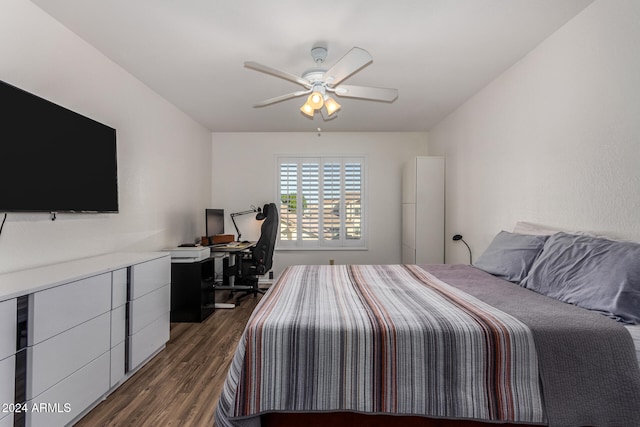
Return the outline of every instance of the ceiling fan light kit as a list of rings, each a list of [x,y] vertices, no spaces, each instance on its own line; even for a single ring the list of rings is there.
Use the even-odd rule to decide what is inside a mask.
[[[308,103],[305,103],[300,109],[302,113],[310,117],[313,117],[315,112],[314,108]]]
[[[393,102],[398,96],[397,89],[347,85],[339,85],[342,81],[371,63],[373,59],[367,51],[357,47],[353,48],[329,69],[320,68],[327,56],[327,48],[320,46],[316,46],[311,49],[311,55],[318,67],[308,70],[299,76],[251,61],[245,62],[245,67],[293,82],[303,86],[306,90],[298,91],[265,100],[253,106],[256,108],[263,107],[279,102],[304,95],[308,95],[307,99],[300,109],[305,116],[313,118],[316,112],[325,107],[326,115],[322,114],[325,120],[335,118],[335,114],[342,106],[328,94],[332,93],[338,96],[386,102]]]
[[[308,101],[314,109],[318,109],[322,107],[324,105],[324,101],[323,96],[320,92],[313,92],[309,97]]]
[[[341,106],[332,98],[326,94],[326,88],[321,85],[317,84],[312,88],[313,92],[308,97],[305,103],[301,108],[301,112],[309,117],[313,118],[316,111],[321,110],[324,105],[328,117],[330,117],[339,110]]]
[[[327,112],[329,116],[330,116],[336,112],[341,108],[341,105],[334,100],[333,98],[329,97],[328,97],[324,104]]]

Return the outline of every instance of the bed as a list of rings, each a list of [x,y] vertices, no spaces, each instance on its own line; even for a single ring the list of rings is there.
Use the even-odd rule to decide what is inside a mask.
[[[294,266],[287,268],[259,303],[249,321],[234,356],[216,411],[216,426],[350,425],[457,426],[509,425],[592,426],[640,426],[640,366],[634,341],[639,342],[640,290],[640,245],[591,236],[557,233],[547,236],[501,232],[474,265],[374,265]],[[597,278],[597,286],[584,290],[584,278]]]

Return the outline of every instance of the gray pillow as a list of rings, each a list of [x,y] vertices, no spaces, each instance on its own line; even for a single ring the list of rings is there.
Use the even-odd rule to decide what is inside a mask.
[[[564,233],[558,233],[548,238],[541,254],[535,262],[523,283],[525,287],[550,297],[588,309],[599,311],[617,320],[629,323],[640,323],[640,244],[613,240],[585,235],[576,235]]]
[[[491,274],[509,281],[519,283],[525,278],[535,260],[541,252],[546,240],[549,236],[529,235],[511,233],[504,231],[500,231],[485,251],[473,265],[478,268]]]

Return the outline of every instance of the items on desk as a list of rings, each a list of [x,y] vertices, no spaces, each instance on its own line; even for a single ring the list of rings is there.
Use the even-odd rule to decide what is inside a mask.
[[[194,246],[196,247],[185,247],[181,246],[173,248],[165,249],[163,251],[169,251],[171,255],[172,262],[182,262],[186,263],[191,262],[195,262],[209,258],[211,254],[211,249],[208,247]]]
[[[218,245],[222,244],[231,243],[235,240],[235,236],[231,234],[218,234],[211,236],[202,236],[200,239],[200,244],[204,246]]]
[[[212,244],[230,243],[235,240],[235,236],[232,234],[220,234],[212,236],[211,235],[210,242]]]
[[[233,224],[238,234],[238,241],[240,241],[242,235],[235,221],[235,217],[237,216],[254,213],[257,213],[255,219],[260,221],[265,219],[266,217],[263,211],[260,207],[256,207],[253,205],[251,205],[251,209],[243,211],[231,213],[230,215]]]

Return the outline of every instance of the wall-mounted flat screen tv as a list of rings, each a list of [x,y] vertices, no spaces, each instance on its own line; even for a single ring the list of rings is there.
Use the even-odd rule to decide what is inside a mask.
[[[6,83],[0,80],[0,212],[118,212],[118,195],[116,130],[110,127]]]

